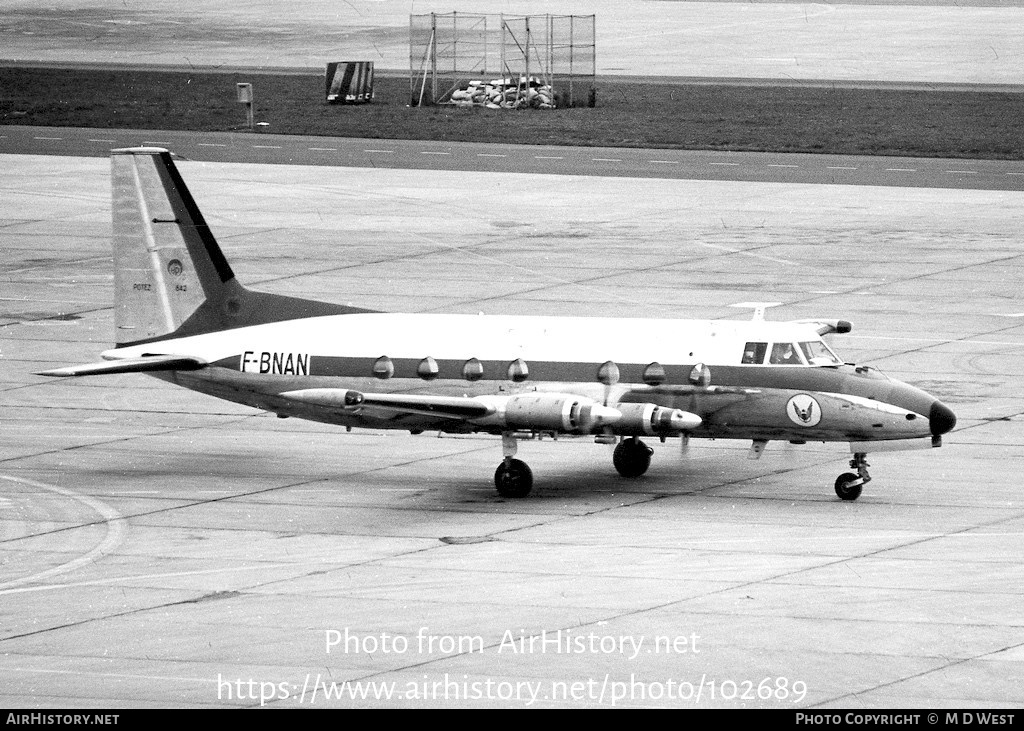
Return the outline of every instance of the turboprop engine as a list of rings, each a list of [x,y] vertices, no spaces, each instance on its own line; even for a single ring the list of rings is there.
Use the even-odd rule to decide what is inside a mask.
[[[586,397],[568,394],[531,393],[504,397],[476,397],[494,407],[494,413],[476,423],[503,427],[514,430],[554,431],[574,433],[596,433],[609,428],[616,433],[627,435],[651,435],[674,434],[693,429],[703,422],[699,416],[682,410],[662,407],[652,403],[625,403],[610,407]]]
[[[651,403],[621,403],[615,407],[623,416],[616,424],[615,432],[625,435],[654,435],[675,434],[694,429],[702,424],[702,419],[697,415],[683,410],[664,407]]]
[[[482,401],[486,401],[495,406],[495,413],[482,422],[491,423],[515,430],[555,431],[577,433],[589,433],[617,423],[623,416],[618,409],[605,406],[589,398],[568,394],[531,393],[502,397],[477,397]]]

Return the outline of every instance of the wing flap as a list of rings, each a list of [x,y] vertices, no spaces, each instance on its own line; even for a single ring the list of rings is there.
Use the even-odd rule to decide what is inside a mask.
[[[196,357],[175,355],[148,355],[137,358],[126,358],[54,369],[37,373],[37,375],[52,377],[70,377],[132,373],[143,373],[172,370],[198,370],[208,366],[206,361]]]

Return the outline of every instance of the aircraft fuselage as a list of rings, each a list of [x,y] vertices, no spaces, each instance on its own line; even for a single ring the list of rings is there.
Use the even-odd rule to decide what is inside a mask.
[[[649,404],[699,415],[703,423],[687,432],[695,437],[849,442],[927,438],[943,433],[951,413],[931,395],[872,369],[838,362],[810,365],[805,354],[794,363],[770,363],[776,344],[790,344],[797,350],[822,341],[814,327],[803,323],[771,322],[450,315],[413,315],[376,313],[329,316],[258,326],[107,351],[108,358],[185,353],[205,359],[210,367],[172,376],[178,385],[278,413],[352,427],[502,432],[502,425],[485,419],[455,420],[426,413],[380,413],[370,406],[300,403],[279,394],[308,389],[348,389],[362,393],[396,393],[459,397],[485,397],[496,394],[571,394],[605,404]],[[694,371],[699,363],[709,374],[705,388],[695,388]],[[609,427],[617,434],[645,433],[626,424]],[[540,426],[535,431],[600,432],[609,428],[565,430]],[[759,343],[761,362],[743,362],[754,348]],[[615,378],[602,378],[601,367],[614,363]]]

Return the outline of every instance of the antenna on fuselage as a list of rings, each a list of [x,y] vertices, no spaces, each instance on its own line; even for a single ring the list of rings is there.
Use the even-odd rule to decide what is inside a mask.
[[[730,305],[729,307],[754,310],[752,318],[753,321],[763,321],[765,318],[765,313],[768,308],[784,304],[780,302],[742,302]]]

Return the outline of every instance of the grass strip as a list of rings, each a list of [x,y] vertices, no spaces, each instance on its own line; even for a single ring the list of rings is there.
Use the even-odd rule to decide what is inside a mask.
[[[993,159],[1024,159],[1024,94],[1006,92],[869,89],[674,83],[670,81],[598,80],[596,107],[549,110],[498,110],[443,106],[411,108],[409,79],[378,76],[372,105],[327,105],[322,75],[25,68],[0,68],[0,123],[45,126],[221,131],[245,128],[245,110],[235,99],[235,82],[253,83],[257,120],[269,123],[264,129],[272,133],[347,137],[515,143],[525,144],[915,156]]]

